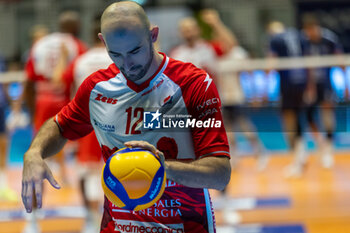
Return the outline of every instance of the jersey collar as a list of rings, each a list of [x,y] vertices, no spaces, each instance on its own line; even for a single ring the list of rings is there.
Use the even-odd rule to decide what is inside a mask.
[[[141,84],[139,85],[127,79],[126,78],[128,87],[132,89],[134,91],[138,93],[142,91],[148,87],[150,83],[153,79],[154,78],[163,70],[164,70],[163,67],[165,66],[167,57],[164,53],[160,52],[158,53],[162,55],[163,55],[163,59],[160,65],[155,73],[147,80]]]

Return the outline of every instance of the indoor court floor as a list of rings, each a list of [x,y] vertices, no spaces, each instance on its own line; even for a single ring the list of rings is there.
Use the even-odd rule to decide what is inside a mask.
[[[350,156],[344,152],[337,152],[335,156],[335,164],[333,168],[329,169],[322,168],[317,155],[313,154],[309,156],[305,173],[302,178],[286,179],[283,175],[283,168],[292,161],[292,156],[285,154],[273,154],[269,160],[267,167],[264,171],[258,171],[256,158],[249,156],[242,157],[234,170],[225,196],[216,191],[212,191],[212,198],[216,214],[217,233],[350,233]],[[54,190],[46,181],[43,209],[39,214],[40,218],[40,227],[43,232],[79,232],[83,225],[84,212],[81,199],[79,194],[74,166],[70,164],[69,169],[70,184],[62,184],[62,190]],[[11,185],[17,192],[18,202],[0,202],[0,233],[6,233],[22,232],[27,218],[20,200],[20,188],[21,166],[15,165],[10,168],[8,173]],[[56,177],[60,180],[57,174],[54,169]]]
[[[224,196],[221,192],[211,190],[213,204],[216,216],[217,233],[350,233],[350,135],[348,127],[349,123],[341,112],[337,116],[337,126],[341,128],[334,137],[335,153],[335,165],[330,169],[322,168],[313,138],[309,133],[305,133],[305,144],[310,154],[308,158],[305,173],[301,178],[284,178],[283,169],[294,160],[283,135],[280,130],[282,125],[276,123],[281,121],[275,111],[267,111],[255,116],[259,139],[267,150],[268,158],[267,166],[263,171],[259,171],[257,159],[251,155],[251,146],[243,137],[238,134],[237,141],[239,156],[238,163],[233,167],[231,179]],[[52,162],[48,163],[62,187],[59,191],[54,189],[45,181],[43,208],[38,214],[42,232],[69,233],[79,233],[83,226],[85,213],[78,187],[78,181],[76,171],[78,166],[72,156],[67,157],[69,183],[62,183],[58,173],[58,167]],[[13,202],[0,201],[0,233],[21,233],[28,218],[20,199],[22,159],[23,155],[30,143],[32,133],[30,128],[15,131],[11,136],[9,143],[9,161],[8,180],[12,188],[17,191],[17,201]],[[268,131],[264,130],[267,124],[271,124]],[[231,155],[235,153],[231,147]]]

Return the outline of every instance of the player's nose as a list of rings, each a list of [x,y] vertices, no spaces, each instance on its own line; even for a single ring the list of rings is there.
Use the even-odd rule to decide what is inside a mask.
[[[135,64],[133,60],[129,57],[127,56],[124,60],[124,67],[126,71],[131,71]]]

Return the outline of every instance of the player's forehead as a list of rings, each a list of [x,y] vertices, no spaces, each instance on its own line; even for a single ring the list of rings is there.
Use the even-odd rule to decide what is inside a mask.
[[[198,25],[195,19],[188,17],[189,18],[185,18],[180,21],[178,27],[179,25],[179,29],[182,30],[191,28],[195,28],[199,26]]]
[[[147,35],[144,31],[127,28],[117,28],[119,29],[112,30],[105,33],[104,35],[106,43],[108,49],[119,53],[128,52],[132,50],[137,47],[141,47],[145,45],[147,40]]]

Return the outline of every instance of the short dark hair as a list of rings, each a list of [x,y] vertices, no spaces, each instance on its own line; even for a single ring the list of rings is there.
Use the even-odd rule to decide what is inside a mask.
[[[72,34],[76,36],[79,34],[80,26],[79,14],[77,12],[73,11],[65,11],[61,13],[59,19],[59,25],[60,31],[64,33],[68,33]]]

